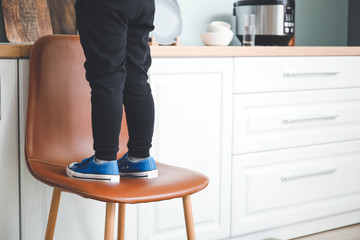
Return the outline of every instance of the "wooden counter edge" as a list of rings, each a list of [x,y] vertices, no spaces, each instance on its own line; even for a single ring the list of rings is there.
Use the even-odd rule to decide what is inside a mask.
[[[32,44],[0,44],[0,58],[29,58],[32,45]]]
[[[259,57],[304,56],[360,56],[360,47],[299,47],[264,47],[260,46],[252,47],[230,46],[225,47],[207,46],[151,46],[151,51],[152,57]],[[27,58],[29,57],[32,45],[30,44],[0,44],[0,58]]]
[[[178,47],[166,46],[153,46],[151,50],[152,57],[267,57],[290,56],[360,56],[360,47],[290,47],[266,47],[260,46],[252,47],[230,46],[226,47],[206,46],[182,46]]]

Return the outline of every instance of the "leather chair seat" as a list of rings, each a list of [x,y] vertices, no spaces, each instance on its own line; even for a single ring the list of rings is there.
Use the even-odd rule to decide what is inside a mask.
[[[59,188],[63,190],[77,194],[85,198],[89,198],[106,202],[139,203],[158,201],[181,197],[185,195],[189,195],[199,191],[206,187],[208,183],[208,178],[202,174],[194,171],[156,162],[160,177],[153,179],[143,179],[121,178],[119,183],[110,183],[95,181],[80,180],[67,177],[65,173],[66,165],[55,165],[44,161],[36,160],[30,160],[33,174],[38,180],[51,186]]]

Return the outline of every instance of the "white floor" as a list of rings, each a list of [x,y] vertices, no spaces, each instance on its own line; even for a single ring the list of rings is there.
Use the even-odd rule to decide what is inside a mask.
[[[304,237],[293,239],[294,240],[360,240],[360,224],[355,224],[357,225],[352,225],[350,226],[332,230],[316,234],[311,235]]]

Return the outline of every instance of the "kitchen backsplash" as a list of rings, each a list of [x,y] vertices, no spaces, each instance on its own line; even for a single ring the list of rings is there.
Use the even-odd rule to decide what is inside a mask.
[[[326,45],[335,46],[343,46],[347,45],[348,39],[348,12],[349,0],[296,0],[296,45],[305,46],[322,46]],[[234,20],[232,13],[234,0],[225,0],[217,1],[199,0],[195,1],[189,0],[178,0],[182,14],[183,26],[182,33],[180,37],[181,42],[185,45],[203,45],[199,36],[200,33],[206,31],[206,24],[216,20],[222,20],[234,25]],[[0,12],[0,42],[7,42],[5,32],[3,17],[1,7]],[[235,37],[230,45],[240,45],[239,41]]]

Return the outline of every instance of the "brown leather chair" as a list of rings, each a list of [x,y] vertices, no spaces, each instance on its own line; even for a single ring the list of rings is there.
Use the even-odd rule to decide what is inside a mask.
[[[189,170],[164,164],[158,162],[159,177],[155,179],[133,179],[121,178],[120,183],[110,183],[80,180],[66,177],[65,169],[68,164],[75,161],[79,161],[93,154],[90,109],[90,89],[86,80],[83,65],[85,59],[78,36],[51,35],[40,38],[34,44],[31,51],[30,60],[29,94],[26,133],[26,160],[29,171],[38,180],[54,188],[45,239],[52,239],[54,232],[60,198],[62,191],[73,193],[83,197],[106,202],[105,239],[113,239],[115,211],[115,204],[119,202],[119,212],[118,239],[124,239],[125,204],[132,204],[159,201],[182,197],[188,239],[195,239],[190,195],[203,189],[208,185],[208,178],[202,174]],[[118,158],[127,151],[126,144],[128,139],[126,122],[124,116],[120,138],[120,150]]]

